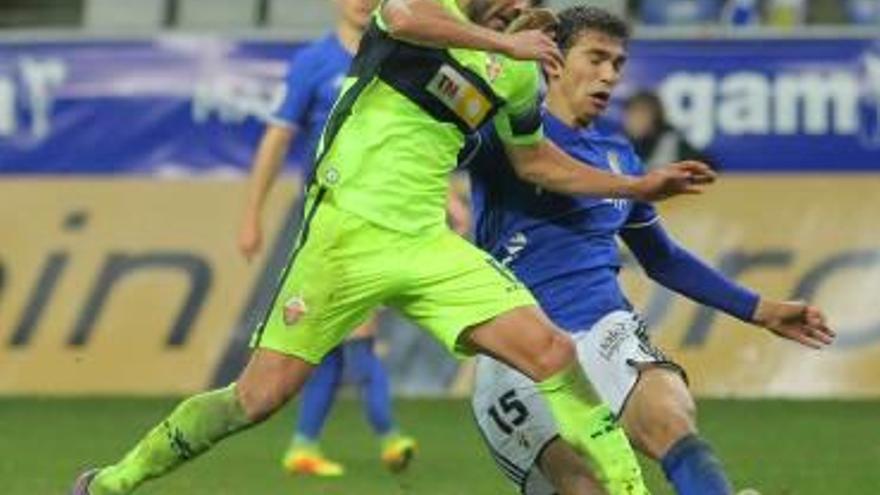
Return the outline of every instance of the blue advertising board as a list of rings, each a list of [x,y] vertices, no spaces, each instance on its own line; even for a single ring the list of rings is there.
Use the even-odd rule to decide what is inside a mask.
[[[714,40],[634,42],[622,92],[630,92],[637,88],[651,88],[661,96],[669,120],[687,136],[694,146],[705,149],[721,160],[723,169],[728,171],[819,172],[880,171],[880,41],[866,40]]]
[[[0,173],[95,174],[121,172],[162,176],[180,174],[242,174],[249,163],[264,121],[281,97],[280,85],[288,61],[302,45],[294,42],[249,42],[207,37],[168,36],[144,41],[0,42]],[[631,58],[617,102],[639,89],[655,89],[663,99],[669,119],[697,147],[720,159],[723,170],[736,172],[873,171],[880,169],[880,41],[866,39],[812,40],[640,40],[631,44]]]

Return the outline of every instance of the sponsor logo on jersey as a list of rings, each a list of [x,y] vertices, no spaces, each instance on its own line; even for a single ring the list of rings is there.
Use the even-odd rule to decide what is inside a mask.
[[[439,99],[445,106],[451,110],[471,128],[476,129],[481,124],[492,108],[492,104],[488,97],[454,68],[444,63],[426,87],[428,92]]]

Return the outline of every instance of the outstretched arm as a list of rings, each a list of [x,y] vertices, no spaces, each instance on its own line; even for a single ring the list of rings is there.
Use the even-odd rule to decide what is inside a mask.
[[[263,206],[282,166],[295,132],[294,128],[275,125],[269,125],[265,131],[254,159],[250,175],[247,201],[238,236],[238,244],[240,252],[249,260],[259,252],[262,246],[262,236],[261,219]]]
[[[516,173],[521,179],[560,194],[626,198],[648,201],[656,201],[682,194],[699,194],[702,190],[702,186],[713,182],[716,176],[706,165],[698,162],[682,162],[658,169],[642,177],[637,178],[605,172],[596,168],[587,166],[568,155],[549,140],[544,139],[533,145],[508,145],[506,148]]]
[[[534,60],[552,64],[561,64],[562,56],[555,42],[546,34],[538,30],[528,30],[510,34],[495,31],[472,23],[464,22],[452,14],[435,0],[387,0],[381,8],[381,18],[385,28],[392,37],[416,44],[446,48],[462,48],[503,54],[511,58],[521,60]]]
[[[825,317],[819,309],[801,302],[784,302],[765,299],[749,289],[734,282],[696,257],[671,239],[655,217],[655,221],[641,225],[637,228],[626,228],[621,231],[621,237],[636,257],[650,278],[664,286],[700,303],[722,311],[741,320],[761,326],[780,336],[813,348],[820,348],[831,343],[835,335],[825,322]]]

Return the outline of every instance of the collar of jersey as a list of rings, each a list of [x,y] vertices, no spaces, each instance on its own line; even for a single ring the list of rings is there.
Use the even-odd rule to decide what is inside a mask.
[[[587,137],[594,132],[593,123],[584,128],[578,128],[570,126],[551,113],[546,105],[542,110],[545,133],[550,136],[554,136],[556,141],[575,144],[589,138]]]

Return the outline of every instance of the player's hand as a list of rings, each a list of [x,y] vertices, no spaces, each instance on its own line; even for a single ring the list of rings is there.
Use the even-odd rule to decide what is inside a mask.
[[[550,66],[562,66],[563,62],[563,57],[555,41],[547,34],[537,29],[533,29],[504,35],[506,39],[506,46],[502,51],[504,55],[517,60],[534,60]]]
[[[634,185],[634,198],[641,201],[652,202],[660,201],[674,196],[686,194],[701,194],[706,185],[713,183],[716,179],[717,175],[709,166],[704,163],[696,161],[682,161],[657,169],[638,179]]]
[[[262,244],[262,231],[258,215],[248,214],[243,221],[238,233],[238,248],[247,261],[251,261],[254,256],[261,250]]]
[[[820,309],[799,301],[772,301],[762,299],[759,303],[753,318],[756,323],[780,337],[794,341],[814,349],[819,349],[831,344],[836,336],[835,332],[827,326],[826,318]]]
[[[447,202],[447,221],[451,229],[458,234],[465,237],[470,231],[471,221],[470,209],[460,197],[456,193],[451,193]]]

